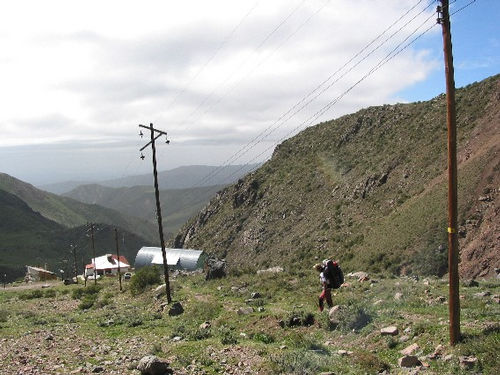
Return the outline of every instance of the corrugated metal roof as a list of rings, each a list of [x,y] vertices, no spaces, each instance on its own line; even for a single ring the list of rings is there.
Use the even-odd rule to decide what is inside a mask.
[[[188,270],[194,270],[203,267],[205,258],[204,251],[192,249],[182,249],[166,248],[165,250],[167,258],[167,264],[170,266],[174,266]],[[135,269],[154,264],[163,265],[163,259],[162,252],[160,247],[142,247],[137,254],[135,261]]]

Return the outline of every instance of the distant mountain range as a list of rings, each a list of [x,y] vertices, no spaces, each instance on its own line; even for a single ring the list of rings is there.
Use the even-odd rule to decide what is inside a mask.
[[[139,186],[115,188],[94,184],[80,186],[63,195],[88,204],[95,204],[118,211],[128,216],[135,216],[148,221],[156,225],[156,204],[153,186]],[[160,198],[162,211],[164,231],[169,233],[173,233],[179,229],[189,218],[199,212],[215,194],[219,190],[225,186],[208,186],[206,187],[163,190],[160,191]]]
[[[161,190],[181,189],[203,187],[221,185],[227,185],[234,182],[251,171],[257,168],[260,164],[251,164],[249,165],[231,165],[222,167],[200,165],[186,166],[180,167],[170,170],[158,172],[158,176],[159,186]],[[67,193],[81,185],[97,184],[103,186],[117,188],[139,186],[153,186],[153,178],[152,174],[146,174],[102,181],[70,181],[39,186],[40,189],[57,194],[62,194]]]

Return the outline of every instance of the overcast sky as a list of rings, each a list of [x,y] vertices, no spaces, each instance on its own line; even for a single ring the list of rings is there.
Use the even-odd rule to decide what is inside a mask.
[[[139,150],[148,140],[138,137],[138,124],[152,124],[169,133],[170,144],[158,144],[159,170],[165,170],[184,165],[201,164],[215,165],[252,163],[265,160],[281,140],[311,125],[372,105],[430,99],[444,90],[441,30],[438,25],[370,75],[366,75],[403,41],[402,47],[435,24],[435,0],[363,0],[171,1],[116,1],[20,0],[0,3],[0,171],[37,185],[67,180],[97,180],[151,172],[150,150],[145,150],[146,160],[141,162]],[[452,27],[457,87],[499,72],[500,31],[498,26],[499,2],[495,0],[478,0],[452,17]],[[451,6],[453,11],[467,5],[471,0],[458,0]]]

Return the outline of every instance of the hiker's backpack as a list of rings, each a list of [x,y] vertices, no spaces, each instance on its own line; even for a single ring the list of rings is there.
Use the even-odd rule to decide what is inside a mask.
[[[342,271],[338,263],[331,260],[325,260],[324,265],[325,267],[323,272],[325,277],[329,282],[330,287],[334,289],[338,289],[344,282],[344,276]]]

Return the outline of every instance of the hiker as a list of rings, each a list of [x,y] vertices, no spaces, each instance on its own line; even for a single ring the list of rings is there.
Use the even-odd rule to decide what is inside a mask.
[[[319,263],[314,266],[314,267],[319,273],[320,271],[320,281],[322,285],[323,288],[322,292],[319,297],[319,310],[323,312],[324,306],[324,300],[326,299],[327,305],[328,303],[329,308],[333,307],[333,304],[331,294],[331,289],[329,280],[325,277],[325,275],[324,271],[326,266],[320,263]]]

